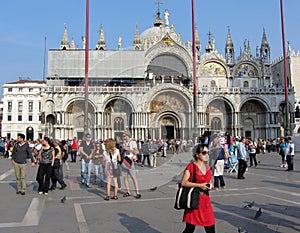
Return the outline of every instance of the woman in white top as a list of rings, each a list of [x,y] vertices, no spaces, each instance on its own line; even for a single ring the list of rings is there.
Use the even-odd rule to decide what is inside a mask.
[[[110,139],[106,142],[105,147],[105,149],[103,153],[104,157],[103,158],[103,163],[105,167],[105,173],[107,185],[106,184],[106,188],[107,196],[103,199],[108,201],[110,199],[111,178],[113,179],[114,185],[114,195],[111,199],[117,200],[118,198],[117,194],[118,192],[118,187],[117,176],[114,176],[114,168],[119,170],[118,165],[118,161],[122,161],[121,160],[119,149],[116,148],[116,141],[112,139]]]

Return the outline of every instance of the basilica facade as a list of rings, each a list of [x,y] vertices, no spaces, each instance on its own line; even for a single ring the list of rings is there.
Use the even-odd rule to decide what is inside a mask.
[[[76,48],[74,40],[69,40],[66,26],[59,49],[49,49],[48,54],[48,75],[45,82],[39,82],[31,96],[31,105],[35,106],[37,115],[34,122],[17,122],[13,131],[7,118],[9,103],[16,112],[21,100],[21,107],[29,105],[27,99],[30,94],[24,96],[24,92],[18,95],[21,99],[17,101],[14,97],[15,92],[7,89],[20,90],[19,82],[4,84],[4,118],[2,123],[3,135],[14,137],[22,129],[27,132],[29,127],[33,128],[32,137],[36,138],[45,135],[60,139],[77,137],[82,139],[84,132],[84,120],[87,114],[89,132],[94,138],[101,139],[118,136],[124,130],[129,130],[134,138],[183,138],[187,139],[196,134],[201,135],[206,132],[228,132],[232,135],[251,137],[274,138],[283,135],[285,111],[285,94],[282,80],[279,76],[274,80],[271,69],[270,48],[265,31],[262,32],[262,39],[254,54],[251,52],[250,42],[246,40],[239,52],[236,51],[229,28],[223,55],[215,49],[215,39],[210,32],[203,54],[197,30],[196,33],[196,78],[193,77],[193,56],[190,42],[183,42],[180,33],[175,32],[175,26],[169,22],[169,13],[166,9],[162,17],[158,10],[152,27],[140,33],[137,25],[131,49],[123,49],[121,37],[118,41],[118,49],[110,50],[106,48],[104,30],[101,26],[99,40],[93,49],[89,49],[88,108],[85,104],[85,38],[82,38],[82,48]],[[292,126],[294,126],[295,113],[294,90],[291,84],[289,90],[290,117]]]

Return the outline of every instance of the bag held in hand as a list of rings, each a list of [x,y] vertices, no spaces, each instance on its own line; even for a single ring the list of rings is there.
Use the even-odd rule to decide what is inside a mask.
[[[129,170],[130,169],[132,164],[132,160],[130,158],[126,156],[124,156],[122,162],[121,167],[122,165],[122,168]]]
[[[198,209],[199,205],[199,202],[200,188],[186,187],[181,186],[181,183],[178,183],[178,190],[176,195],[174,208],[178,210],[183,209]],[[192,182],[196,183],[196,169],[194,163],[193,165],[194,169],[193,178]]]

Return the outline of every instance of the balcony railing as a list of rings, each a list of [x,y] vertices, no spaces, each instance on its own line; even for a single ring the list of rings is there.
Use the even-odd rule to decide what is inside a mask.
[[[135,92],[145,93],[149,91],[151,87],[141,86],[127,86],[129,87],[122,86],[100,86],[94,87],[96,86],[91,86],[87,89],[89,93],[112,93],[116,92],[121,93],[137,93]],[[81,86],[48,86],[44,88],[44,92],[47,93],[84,93],[85,91],[85,87]]]
[[[267,88],[263,87],[261,88],[227,87],[198,87],[197,89],[198,93],[203,94],[207,94],[211,93],[216,94],[284,94],[286,89],[282,88]],[[122,93],[146,93],[151,89],[155,87],[135,85],[136,86],[89,86],[88,90],[90,94],[91,93],[115,93],[113,92]],[[43,89],[43,93],[85,93],[85,86],[48,86]],[[289,88],[289,93],[293,93],[295,88]],[[188,88],[192,91],[192,87]],[[159,85],[164,85],[163,83]],[[177,83],[173,85],[178,85]]]
[[[217,94],[215,93],[224,94],[283,94],[285,93],[285,89],[283,88],[258,88],[230,87],[224,87],[226,88],[220,87],[201,87],[199,88],[198,89],[198,93],[204,93],[204,94],[208,93],[212,93]],[[289,88],[289,93],[293,93],[294,89],[293,88]]]

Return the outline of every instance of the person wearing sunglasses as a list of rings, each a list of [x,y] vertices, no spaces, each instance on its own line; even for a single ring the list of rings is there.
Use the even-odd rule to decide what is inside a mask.
[[[211,186],[212,176],[212,172],[208,164],[208,148],[203,145],[199,144],[195,146],[193,151],[194,161],[187,165],[182,178],[181,183],[182,186],[199,188],[202,190],[199,197],[199,205],[198,209],[186,209],[184,212],[183,221],[187,224],[183,232],[184,233],[191,233],[195,231],[196,226],[203,226],[206,233],[215,233],[215,220],[213,211],[209,195],[209,191]],[[196,183],[192,182],[194,174],[196,171]]]

